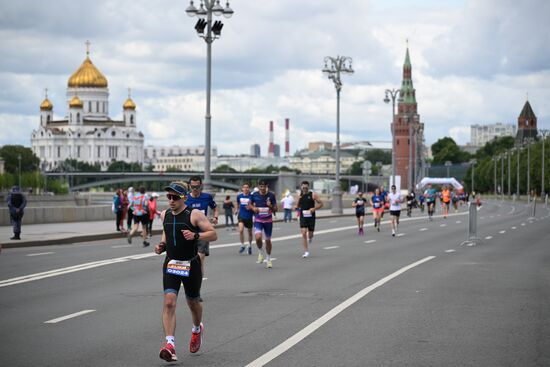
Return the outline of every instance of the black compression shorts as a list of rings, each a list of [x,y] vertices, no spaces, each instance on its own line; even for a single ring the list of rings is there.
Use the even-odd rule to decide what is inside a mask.
[[[315,217],[311,217],[305,218],[301,216],[300,217],[300,228],[306,228],[309,230],[307,231],[313,232],[315,229]]]
[[[163,280],[164,294],[173,293],[178,294],[182,283],[183,284],[186,297],[191,300],[198,300],[200,297],[200,292],[202,281],[202,273],[200,259],[197,255],[191,262],[191,269],[188,277],[185,277],[166,273],[166,266],[170,260],[167,256],[163,265]]]

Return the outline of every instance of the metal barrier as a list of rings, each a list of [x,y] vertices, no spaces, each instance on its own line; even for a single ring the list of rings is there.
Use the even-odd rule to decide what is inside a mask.
[[[466,244],[468,246],[478,245],[477,244],[480,240],[477,235],[477,213],[478,207],[475,202],[468,202],[469,217],[468,234],[468,239],[460,244],[461,246]]]

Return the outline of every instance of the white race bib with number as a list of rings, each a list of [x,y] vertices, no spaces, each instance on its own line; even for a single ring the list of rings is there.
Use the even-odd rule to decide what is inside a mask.
[[[258,207],[258,215],[262,217],[270,216],[271,215],[269,207]]]
[[[241,205],[245,206],[249,204],[250,199],[248,198],[240,198],[240,205]]]
[[[166,273],[169,274],[186,277],[189,277],[190,269],[191,268],[190,261],[170,260],[167,265],[166,269]]]
[[[310,210],[303,210],[302,212],[302,216],[305,218],[309,218],[312,217],[312,214]]]

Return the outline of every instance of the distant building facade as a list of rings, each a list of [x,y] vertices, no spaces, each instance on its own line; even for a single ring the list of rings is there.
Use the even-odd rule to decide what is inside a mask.
[[[155,146],[149,145],[144,148],[145,158],[146,161],[153,163],[155,159],[166,157],[196,156],[202,155],[203,157],[205,153],[205,148],[203,145],[195,146]],[[211,156],[213,157],[217,156],[217,147],[212,147],[211,152]]]
[[[290,168],[299,170],[304,173],[323,174],[335,174],[336,168],[335,151],[331,150],[320,150],[311,152],[308,148],[308,151],[302,151],[289,158]],[[346,151],[340,151],[340,169],[341,173],[348,171],[351,167],[353,163],[357,161],[357,157]]]
[[[250,156],[255,157],[260,157],[261,155],[261,148],[259,144],[252,144],[250,148]]]
[[[530,101],[526,101],[522,110],[518,118],[518,124],[517,128],[516,141],[521,142],[526,138],[530,138],[534,139],[538,136],[537,123],[537,118],[529,102]]]
[[[470,126],[471,133],[470,146],[481,147],[487,143],[497,138],[508,136],[516,136],[516,127],[512,124],[494,123],[496,124],[483,124],[485,125],[477,124]]]

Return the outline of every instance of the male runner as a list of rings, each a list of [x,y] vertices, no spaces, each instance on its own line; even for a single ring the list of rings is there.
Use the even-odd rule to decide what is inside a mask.
[[[274,193],[268,191],[267,181],[261,179],[258,184],[258,191],[252,194],[249,204],[248,209],[254,211],[254,227],[256,242],[259,251],[257,263],[263,263],[264,257],[266,260],[266,268],[272,268],[271,252],[272,248],[272,244],[271,240],[273,225],[273,215],[277,210],[277,202]],[[262,247],[262,230],[265,235],[265,253]]]
[[[384,201],[381,195],[379,187],[375,189],[375,194],[371,197],[370,202],[373,208],[374,226],[375,227],[376,227],[378,232],[380,232],[380,224],[382,216],[384,209]]]
[[[391,222],[392,236],[396,237],[395,236],[397,228],[399,224],[399,220],[401,209],[401,205],[402,199],[401,194],[396,192],[396,186],[392,184],[391,188],[391,192],[388,196],[390,207]]]
[[[143,247],[149,246],[150,244],[147,240],[148,233],[147,228],[149,219],[148,208],[148,199],[145,193],[145,188],[140,186],[139,190],[139,194],[134,194],[130,203],[129,206],[133,213],[133,217],[134,223],[132,229],[128,234],[127,238],[127,242],[131,245],[133,235],[137,232],[140,222],[142,229]]]
[[[384,209],[389,209],[389,205],[387,197],[388,194],[384,187],[385,186],[380,186],[380,195],[382,199]],[[384,211],[383,209],[380,215],[380,219],[382,219],[384,215]]]
[[[424,193],[424,197],[426,202],[426,204],[428,211],[428,217],[431,222],[433,220],[433,216],[435,209],[435,203],[437,192],[435,189],[433,189],[431,184],[428,184],[426,189]]]
[[[443,217],[446,218],[448,214],[451,200],[451,193],[447,186],[443,186],[441,193],[441,198],[443,209]]]
[[[314,235],[316,215],[315,213],[318,209],[322,208],[324,204],[316,193],[309,190],[309,181],[301,181],[301,193],[297,205],[297,209],[299,209],[300,215],[300,228],[302,236],[302,242],[304,250],[303,258],[309,257],[308,244],[311,244]]]
[[[191,190],[186,200],[185,204],[190,207],[202,211],[205,216],[208,216],[208,208],[213,209],[213,216],[211,221],[214,225],[218,224],[218,208],[211,194],[202,192],[202,179],[198,176],[192,176],[189,181],[189,186]],[[202,272],[204,275],[205,256],[209,256],[209,245],[208,241],[200,240],[198,244],[198,250],[201,261]]]
[[[250,192],[250,187],[248,183],[244,183],[242,186],[242,192],[238,194],[236,200],[237,202],[236,211],[238,214],[238,219],[239,231],[241,246],[239,250],[239,254],[242,254],[246,248],[244,242],[244,228],[247,228],[248,236],[248,255],[252,255],[252,236],[253,218],[254,212],[248,209],[248,205],[252,196]]]
[[[202,306],[200,302],[200,292],[202,280],[201,262],[198,253],[198,241],[213,241],[217,240],[217,234],[212,225],[201,211],[190,208],[184,203],[188,193],[187,184],[179,182],[173,182],[166,187],[169,209],[162,212],[163,230],[161,242],[155,246],[155,253],[160,254],[166,251],[166,256],[163,266],[163,277],[164,299],[162,319],[166,340],[158,356],[168,362],[177,361],[175,350],[176,307],[178,293],[182,283],[192,318],[193,326],[189,349],[192,354],[198,352],[201,346],[204,327],[202,323]]]
[[[411,217],[412,208],[415,206],[416,202],[416,196],[414,190],[412,190],[407,194],[406,198],[407,202],[407,216],[410,217]]]
[[[358,234],[359,236],[364,235],[364,221],[366,201],[366,198],[364,197],[362,192],[358,192],[357,196],[358,195],[352,203],[352,207],[356,208],[355,209],[357,221],[358,229]]]

